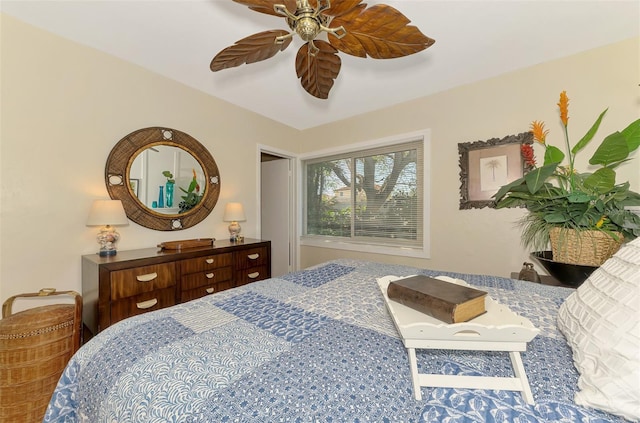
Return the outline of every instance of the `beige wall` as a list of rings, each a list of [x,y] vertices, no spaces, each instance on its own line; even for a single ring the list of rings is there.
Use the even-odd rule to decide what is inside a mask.
[[[303,268],[336,257],[362,257],[374,260],[415,265],[435,269],[506,276],[520,269],[529,254],[520,245],[520,232],[514,224],[524,212],[520,209],[483,209],[459,210],[459,185],[458,143],[498,138],[527,131],[532,120],[544,120],[550,130],[548,142],[563,149],[564,144],[556,105],[561,91],[566,90],[570,99],[570,114],[569,132],[573,145],[588,130],[601,111],[609,106],[609,111],[590,147],[592,152],[603,136],[621,129],[640,116],[639,38],[627,41],[437,94],[393,107],[306,131],[304,135],[304,152],[313,151],[318,144],[326,148],[377,139],[427,128],[431,129],[431,166],[429,178],[431,182],[431,259],[419,259],[380,255],[367,255],[314,247],[301,247],[301,264]],[[629,180],[636,191],[640,189],[640,164],[637,151],[634,160],[619,171],[619,182]],[[577,165],[585,169],[590,152],[584,151]]]
[[[193,228],[176,232],[152,231],[134,223],[118,229],[121,234],[120,250],[151,247],[163,241],[204,237],[227,238],[227,224],[221,221],[224,205],[227,201],[241,201],[249,218],[242,225],[246,237],[257,237],[257,143],[289,151],[297,147],[297,131],[110,56],[31,27],[5,15],[1,15],[1,71],[0,184],[0,302],[17,293],[36,291],[43,287],[80,290],[80,255],[95,253],[97,228],[86,227],[85,223],[92,199],[108,197],[104,181],[104,169],[108,154],[119,140],[132,131],[149,126],[164,126],[188,133],[207,147],[217,162],[221,176],[221,192],[218,204],[208,218]]]
[[[602,109],[611,107],[599,134],[607,134],[638,117],[638,40],[632,40],[418,100],[301,133],[120,60],[34,28],[1,14],[0,120],[0,302],[17,293],[36,291],[44,286],[80,290],[80,256],[96,251],[95,230],[84,225],[92,199],[108,197],[103,178],[106,157],[116,142],[131,131],[150,126],[164,126],[184,131],[202,142],[214,156],[221,173],[222,187],[219,204],[207,219],[193,228],[178,232],[156,232],[134,224],[121,228],[120,250],[148,247],[163,241],[210,236],[222,238],[228,234],[222,218],[223,205],[229,201],[243,201],[249,218],[242,226],[246,237],[258,236],[258,225],[256,145],[261,144],[292,153],[313,151],[316,147],[355,143],[428,128],[432,130],[431,203],[431,260],[412,260],[399,257],[356,255],[377,260],[415,264],[436,269],[505,275],[520,268],[527,255],[519,246],[519,233],[512,223],[523,213],[519,210],[458,210],[459,186],[457,143],[487,139],[526,131],[532,118],[546,120],[551,131],[550,141],[561,141],[555,105],[560,90],[567,90],[571,99],[571,137],[581,136]],[[301,249],[301,266],[308,266],[330,258],[356,256],[342,251],[305,247]],[[637,159],[623,169],[622,176],[632,181],[635,190],[640,188],[639,165]]]

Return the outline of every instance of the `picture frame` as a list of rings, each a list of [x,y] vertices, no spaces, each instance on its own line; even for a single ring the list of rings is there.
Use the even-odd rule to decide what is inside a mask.
[[[130,178],[129,181],[131,190],[136,197],[138,197],[138,191],[139,183],[139,179],[134,179]]]
[[[494,138],[484,141],[467,142],[458,144],[460,172],[460,210],[486,207],[495,208],[495,200],[492,198],[501,187],[524,176],[532,167],[524,162],[521,152],[521,145],[533,143],[533,133],[529,131],[514,135],[509,135],[502,138]]]

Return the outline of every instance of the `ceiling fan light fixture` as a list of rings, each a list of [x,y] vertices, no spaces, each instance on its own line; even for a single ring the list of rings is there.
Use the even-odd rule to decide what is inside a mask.
[[[416,53],[430,47],[435,41],[423,34],[416,26],[409,25],[410,20],[391,6],[379,4],[369,7],[360,0],[315,0],[315,8],[311,6],[310,0],[233,0],[259,12],[284,17],[292,33],[281,30],[266,31],[249,36],[222,50],[213,59],[210,66],[212,72],[264,60],[287,48],[294,33],[306,43],[299,49],[296,59],[296,71],[303,87],[308,93],[318,98],[326,99],[335,79],[338,75],[341,61],[337,55],[338,51],[359,57],[368,57],[380,59],[396,58]],[[328,42],[315,39],[322,32],[328,32]]]
[[[306,42],[314,40],[321,31],[321,27],[317,20],[310,17],[303,17],[296,22],[295,26],[295,30],[298,35]]]

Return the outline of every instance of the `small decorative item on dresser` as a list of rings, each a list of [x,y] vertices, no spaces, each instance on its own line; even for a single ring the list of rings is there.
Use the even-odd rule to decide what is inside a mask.
[[[96,239],[100,245],[100,249],[98,253],[101,256],[111,256],[117,254],[116,246],[120,236],[113,226],[128,225],[128,220],[121,201],[119,200],[95,200],[89,213],[86,226],[102,226],[102,227]]]
[[[231,222],[228,228],[230,235],[230,241],[240,241],[238,239],[241,229],[241,227],[238,222],[241,221],[246,221],[246,219],[242,204],[240,203],[228,203],[225,208],[224,216],[222,221]]]
[[[200,238],[196,239],[184,240],[164,242],[158,244],[158,247],[164,250],[178,250],[191,248],[206,247],[211,246],[215,243],[215,238]]]

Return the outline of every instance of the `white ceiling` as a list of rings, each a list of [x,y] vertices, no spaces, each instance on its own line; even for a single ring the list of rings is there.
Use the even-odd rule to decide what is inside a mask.
[[[295,128],[305,129],[392,105],[632,37],[640,35],[640,0],[601,0],[597,1],[539,0],[466,1],[440,0],[364,1],[368,4],[384,3],[393,6],[404,14],[426,35],[436,40],[435,44],[426,50],[408,57],[387,60],[363,59],[340,53],[343,67],[327,100],[316,99],[303,91],[295,72],[295,54],[302,43],[298,37],[285,51],[265,61],[212,73],[209,69],[210,60],[222,49],[251,34],[270,29],[288,29],[284,18],[258,13],[230,0],[136,0],[118,1],[74,0],[18,1],[0,0],[0,10],[10,16],[133,63],[207,93]]]

